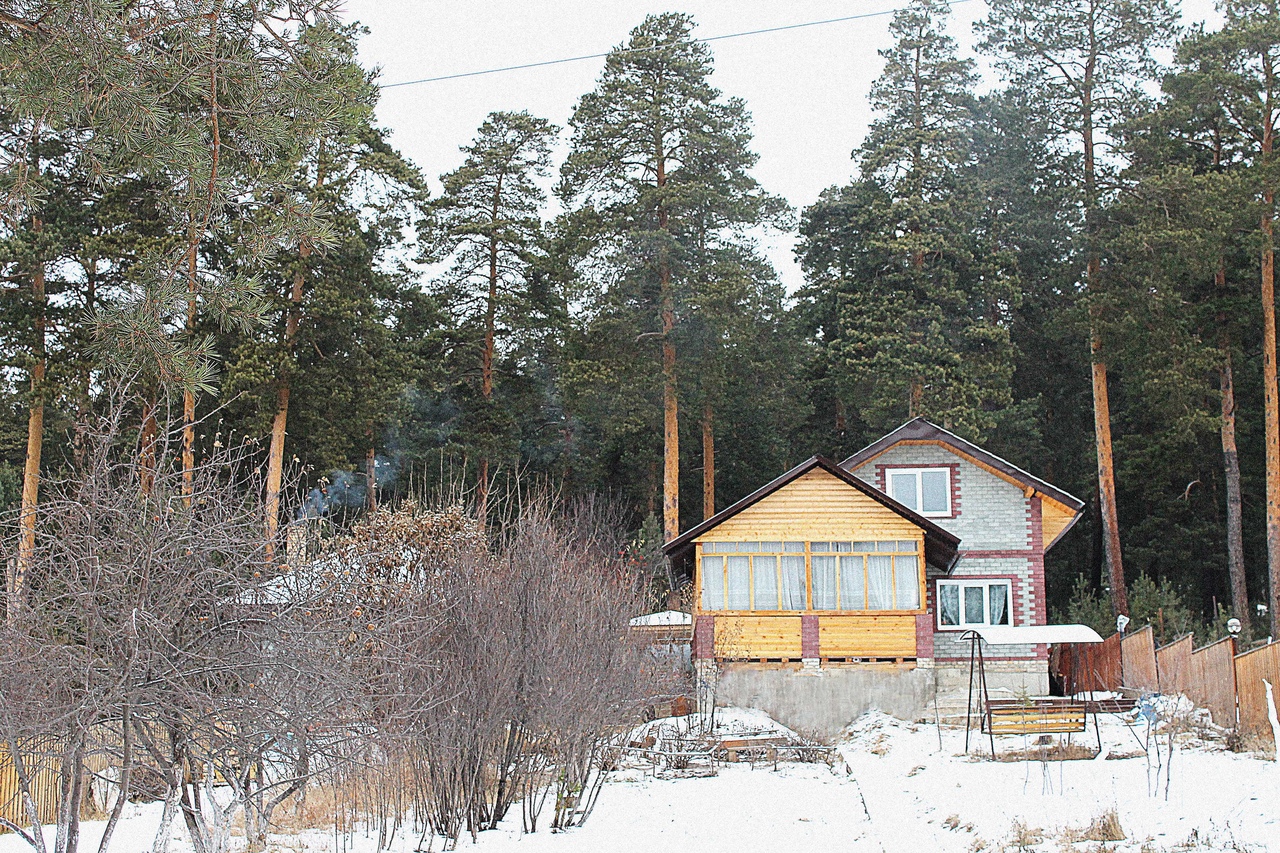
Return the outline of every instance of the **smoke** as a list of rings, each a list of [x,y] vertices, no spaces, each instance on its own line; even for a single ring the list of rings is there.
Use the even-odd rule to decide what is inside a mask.
[[[343,470],[333,470],[310,490],[297,511],[297,518],[321,518],[333,512],[359,510],[368,505],[368,481],[364,472],[354,472]],[[398,479],[402,466],[399,458],[379,455],[375,457],[375,475],[378,490],[392,488]]]

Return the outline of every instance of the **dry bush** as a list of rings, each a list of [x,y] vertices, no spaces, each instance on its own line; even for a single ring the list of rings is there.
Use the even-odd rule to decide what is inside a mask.
[[[1091,760],[1097,756],[1097,750],[1081,744],[1059,743],[1045,746],[999,753],[995,759],[1001,762],[1044,761]]]
[[[1042,842],[1045,836],[1043,830],[1029,826],[1019,819],[1015,819],[1012,823],[1007,841],[1001,846],[1001,850],[1010,850],[1025,851],[1029,850]]]

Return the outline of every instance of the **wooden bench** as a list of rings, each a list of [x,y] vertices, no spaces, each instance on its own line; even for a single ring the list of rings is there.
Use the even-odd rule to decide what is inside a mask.
[[[1055,698],[1038,698],[1034,699],[990,700],[983,718],[983,733],[997,735],[1072,733],[1086,731],[1087,709],[1085,703]]]

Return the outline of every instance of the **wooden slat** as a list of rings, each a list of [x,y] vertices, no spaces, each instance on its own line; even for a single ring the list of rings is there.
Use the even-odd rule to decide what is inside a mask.
[[[1189,696],[1196,704],[1209,709],[1213,720],[1217,725],[1229,728],[1236,727],[1236,694],[1234,656],[1234,639],[1227,638],[1193,652],[1191,656]]]
[[[1264,679],[1272,684],[1275,701],[1280,705],[1280,643],[1274,642],[1266,646],[1241,654],[1234,659],[1234,671],[1239,700],[1239,725],[1241,730],[1269,742],[1273,740],[1265,694]]]
[[[715,656],[722,658],[744,659],[775,658],[799,658],[801,654],[801,618],[797,616],[717,616],[715,626]]]
[[[825,658],[836,657],[863,657],[896,658],[916,656],[915,619],[914,615],[876,615],[869,614],[852,616],[818,616],[818,623],[820,655]]]
[[[863,539],[919,539],[922,535],[919,527],[824,471],[814,469],[709,531],[700,541],[848,540]]]
[[[1186,694],[1190,685],[1191,663],[1191,656],[1193,648],[1193,635],[1188,634],[1163,647],[1156,649],[1157,677],[1160,692],[1170,694]]]
[[[1159,687],[1156,664],[1153,628],[1147,626],[1142,629],[1124,637],[1121,644],[1122,656],[1122,674],[1124,686],[1144,691],[1157,691]]]
[[[43,739],[39,741],[25,744],[21,747],[25,765],[32,782],[33,794],[40,820],[44,823],[56,822],[59,802],[59,778],[58,763],[54,755],[57,751],[53,739]],[[27,827],[30,823],[20,792],[19,779],[7,746],[0,746],[0,815],[20,826]]]

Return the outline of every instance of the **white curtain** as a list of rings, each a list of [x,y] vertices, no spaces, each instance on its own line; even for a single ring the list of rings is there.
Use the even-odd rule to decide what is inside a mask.
[[[806,610],[806,567],[804,555],[786,555],[781,558],[782,601],[781,609],[788,610]]]
[[[745,556],[731,556],[726,558],[727,563],[726,580],[726,590],[727,610],[750,610],[750,558]]]
[[[993,584],[988,587],[989,593],[990,625],[1008,625],[1008,595],[1009,587],[1004,584]]]
[[[777,610],[779,601],[777,560],[777,556],[757,556],[752,559],[754,600],[752,609],[759,610]]]
[[[723,563],[724,557],[707,557],[703,556],[701,568],[702,608],[706,610],[724,610],[724,584]]]
[[[893,593],[894,589],[893,574],[893,557],[885,555],[869,555],[867,559],[867,594],[868,608],[874,610],[882,610],[893,609]]]
[[[842,610],[866,610],[866,594],[864,572],[864,556],[840,557],[840,606]]]
[[[896,556],[894,560],[894,569],[896,600],[896,609],[909,610],[919,608],[919,580],[918,561],[915,556]]]
[[[837,608],[836,593],[836,564],[837,558],[833,556],[819,556],[815,555],[811,557],[812,569],[812,584],[813,610],[833,610]]]
[[[960,621],[959,587],[953,584],[940,584],[938,594],[940,604],[941,624],[945,626],[958,626]]]

